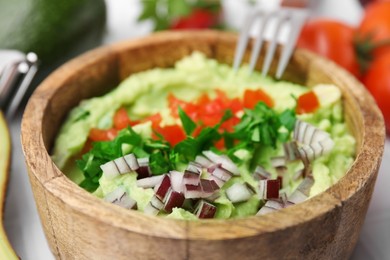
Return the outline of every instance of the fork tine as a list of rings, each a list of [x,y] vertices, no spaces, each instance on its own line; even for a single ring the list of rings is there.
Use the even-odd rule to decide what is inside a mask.
[[[288,19],[288,16],[284,14],[283,12],[281,16],[277,16],[276,27],[274,34],[271,41],[270,42],[266,55],[263,65],[262,71],[262,75],[265,76],[268,72],[272,61],[274,57],[275,52],[278,41],[278,38],[282,24]]]
[[[251,53],[249,72],[252,73],[253,71],[255,66],[260,52],[264,41],[263,42],[263,37],[266,25],[270,16],[265,14],[259,18],[262,20],[260,22],[260,26],[256,40],[255,44],[252,50],[252,55]]]
[[[303,24],[307,18],[309,13],[305,10],[295,10],[296,14],[295,15],[291,17],[290,30],[288,37],[289,37],[288,42],[284,45],[280,59],[278,65],[276,74],[276,78],[279,79],[282,75],[286,67],[294,49],[297,40],[301,30]]]
[[[236,47],[234,60],[233,67],[234,71],[237,71],[242,61],[248,42],[250,37],[249,36],[250,30],[255,19],[259,12],[260,11],[254,10],[251,15],[249,15],[245,22],[243,29],[241,33]]]

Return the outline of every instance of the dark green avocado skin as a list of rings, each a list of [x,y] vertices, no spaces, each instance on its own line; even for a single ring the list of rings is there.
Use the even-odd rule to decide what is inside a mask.
[[[34,52],[38,55],[39,61],[39,67],[38,72],[30,86],[23,103],[25,104],[29,96],[40,83],[44,79],[55,69],[68,60],[86,51],[101,45],[106,23],[106,5],[104,0],[0,0],[0,49],[14,49],[19,50],[25,53]]]

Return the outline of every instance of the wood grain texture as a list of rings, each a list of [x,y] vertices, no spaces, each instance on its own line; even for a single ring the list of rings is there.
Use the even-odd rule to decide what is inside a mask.
[[[237,38],[236,34],[211,31],[189,32],[166,32],[135,40],[101,48],[86,54],[66,64],[46,79],[30,99],[22,123],[22,143],[32,187],[40,216],[51,248],[58,259],[252,259],[344,259],[349,257],[356,243],[373,190],[384,147],[385,131],[382,115],[372,98],[361,84],[346,72],[331,62],[303,50],[295,50],[283,79],[310,86],[320,83],[333,83],[340,87],[344,95],[345,116],[349,126],[358,142],[358,156],[351,168],[341,180],[326,191],[301,204],[265,216],[228,220],[183,221],[147,216],[139,212],[122,209],[96,198],[73,183],[52,163],[49,152],[59,126],[67,112],[82,99],[106,92],[132,73],[155,67],[168,67],[194,50],[199,50],[221,62],[232,63]],[[276,62],[271,65],[271,75],[275,72]],[[260,69],[262,57],[256,66]],[[244,57],[249,58],[250,48]]]

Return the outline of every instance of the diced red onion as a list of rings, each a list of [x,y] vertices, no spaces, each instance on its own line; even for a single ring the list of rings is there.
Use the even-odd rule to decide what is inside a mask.
[[[232,176],[232,174],[228,171],[221,167],[218,167],[213,170],[212,175],[213,175],[218,178],[225,182],[229,180]]]
[[[110,179],[111,179],[119,175],[120,174],[119,170],[116,165],[113,161],[110,161],[102,165],[100,165],[101,171],[102,169],[104,176]]]
[[[205,199],[208,201],[214,201],[220,197],[220,195],[221,197],[220,192],[214,192],[213,194],[209,196],[204,198]]]
[[[249,184],[245,183],[236,183],[234,184],[226,190],[226,195],[229,200],[233,203],[242,202],[249,200],[253,195],[255,193],[253,189]]]
[[[188,184],[194,185],[198,185],[200,181],[200,173],[194,172],[187,170],[185,170],[184,173],[182,183],[183,185]]]
[[[127,209],[131,209],[136,207],[136,201],[131,198],[127,193],[123,187],[119,187],[113,191],[105,196],[104,200]]]
[[[177,192],[183,192],[183,178],[184,174],[182,172],[176,171],[170,171],[169,174],[170,176],[172,189]]]
[[[204,167],[200,164],[196,162],[189,162],[188,167],[187,165],[186,171],[188,171],[200,174],[202,173],[202,169],[207,167]]]
[[[203,151],[203,155],[205,155],[208,159],[217,164],[221,164],[221,167],[230,172],[234,175],[240,175],[239,170],[235,164],[234,163],[230,158],[224,155],[219,155],[209,150],[210,151]]]
[[[132,171],[136,171],[139,167],[139,164],[137,159],[133,153],[129,154],[128,154],[123,157],[126,162],[126,163],[128,166]]]
[[[171,213],[173,208],[178,207],[182,207],[182,206],[184,202],[185,198],[183,193],[177,192],[170,188],[164,200],[164,210],[169,213]]]
[[[165,175],[157,175],[155,176],[154,176],[137,180],[136,183],[138,187],[145,188],[153,188],[160,183]]]
[[[213,218],[216,212],[217,208],[212,204],[204,200],[200,200],[197,205],[195,210],[194,213],[198,218],[203,219],[209,218]]]
[[[136,171],[138,175],[137,174],[137,179],[140,179],[148,177],[152,174],[151,173],[149,165],[149,158],[145,157],[146,158],[139,158],[138,157],[137,162],[139,166],[139,167]]]
[[[309,197],[311,188],[313,186],[314,182],[314,180],[312,176],[307,176],[300,184],[294,192],[289,196],[288,201],[289,201],[296,204],[304,201]]]
[[[286,167],[286,160],[284,156],[275,156],[277,157],[272,157],[271,159],[271,163],[274,168],[285,167]]]
[[[225,183],[226,182],[217,177],[213,175],[209,175],[207,178],[210,180],[213,180],[218,186],[220,189]]]
[[[163,200],[165,197],[168,191],[171,187],[171,180],[168,174],[165,174],[162,179],[160,183],[156,185],[154,189],[155,193],[156,196],[161,200]]]
[[[162,200],[156,196],[153,196],[150,202],[153,207],[159,210],[162,210],[164,206],[164,204]]]
[[[205,168],[207,168],[214,164],[214,163],[210,161],[210,160],[205,157],[201,155],[197,155],[195,159],[195,162],[201,165]]]
[[[300,158],[299,155],[298,146],[295,140],[290,142],[284,143],[283,146],[285,158],[287,162],[290,162],[298,160]]]
[[[164,203],[158,198],[155,196],[153,196],[150,202],[145,206],[144,211],[145,214],[152,215],[156,216],[162,209],[164,207]]]
[[[264,215],[269,213],[274,212],[283,208],[283,204],[280,201],[276,200],[268,200],[262,208],[258,211],[256,215]]]
[[[203,193],[202,189],[200,185],[194,185],[186,184],[184,187],[184,195],[186,199],[190,199],[201,198]]]
[[[120,173],[121,174],[130,173],[132,171],[126,162],[124,158],[125,157],[120,157],[116,159],[115,158],[114,163],[117,167]]]
[[[275,199],[279,198],[280,182],[281,181],[277,179],[275,180],[260,180],[259,183],[259,198],[262,199],[268,200],[269,199]]]
[[[270,173],[263,168],[262,166],[258,165],[255,170],[254,175],[255,180],[259,180],[270,179],[271,177],[271,173]]]

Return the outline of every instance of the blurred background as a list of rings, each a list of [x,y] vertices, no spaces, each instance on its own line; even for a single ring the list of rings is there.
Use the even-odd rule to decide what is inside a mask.
[[[264,1],[248,0],[68,0],[57,1],[49,0],[0,0],[0,49],[16,49],[25,53],[34,52],[39,56],[39,69],[28,91],[30,95],[35,87],[53,70],[68,60],[88,50],[99,46],[143,36],[159,30],[210,29],[239,31],[249,11]],[[288,6],[303,6],[310,9],[310,17],[303,29],[297,43],[298,47],[309,49],[334,61],[354,75],[365,85],[375,98],[384,115],[388,131],[390,127],[390,63],[390,0],[285,0],[282,4]],[[4,225],[10,241],[18,255],[23,259],[53,259],[42,230],[33,199],[25,167],[19,139],[22,108],[16,117],[10,120],[10,129],[13,141],[13,159],[6,203]],[[390,259],[390,213],[389,190],[390,178],[387,173],[390,168],[390,162],[385,158],[390,158],[389,149],[386,148],[374,195],[357,247],[351,259]],[[280,43],[286,40],[282,33]],[[385,147],[389,147],[388,139]]]

